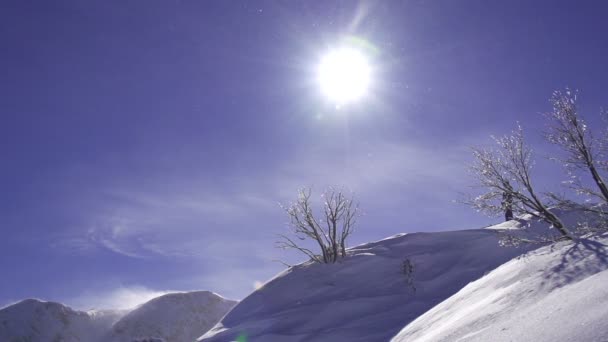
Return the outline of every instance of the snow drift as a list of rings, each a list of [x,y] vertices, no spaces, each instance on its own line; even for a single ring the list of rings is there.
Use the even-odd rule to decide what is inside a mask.
[[[608,264],[608,236],[594,239],[581,239],[578,243],[562,242],[554,246],[544,247],[504,264],[486,276],[468,285],[456,294],[421,316],[402,330],[392,341],[396,342],[415,341],[577,341],[608,341]]]
[[[208,342],[221,342],[237,340],[268,341],[388,341],[408,323],[455,293],[469,283],[523,252],[523,248],[499,248],[496,232],[488,229],[470,230],[400,235],[349,249],[348,257],[335,264],[319,264],[305,263],[286,270],[244,299],[236,306],[212,329],[198,340]],[[415,289],[408,285],[408,280],[402,269],[406,258],[414,265],[413,282]]]

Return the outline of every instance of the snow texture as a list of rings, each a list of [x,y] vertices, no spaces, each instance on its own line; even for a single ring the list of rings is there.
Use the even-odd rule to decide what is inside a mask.
[[[172,342],[192,341],[206,331],[222,317],[236,302],[225,299],[213,293],[205,291],[168,294],[154,299],[129,312],[109,310],[83,312],[74,310],[62,304],[31,299],[24,300],[0,310],[0,341],[15,342],[88,342],[107,341],[118,342],[140,340]]]
[[[221,342],[239,340],[272,342],[277,341],[388,341],[408,323],[457,292],[470,282],[479,278],[505,262],[525,251],[521,248],[500,248],[495,231],[490,228],[447,232],[403,234],[376,242],[350,248],[348,257],[335,264],[321,264],[305,263],[286,270],[244,299],[223,318],[221,322],[198,340],[208,342]],[[410,261],[414,269],[410,279],[403,272],[405,259]],[[514,220],[511,225],[519,224]]]
[[[608,236],[594,239],[582,239],[576,243],[562,242],[554,246],[544,247],[504,264],[486,276],[468,285],[456,294],[421,316],[402,330],[392,341],[396,342],[415,341],[419,342],[430,341],[552,341],[608,341],[608,268]]]

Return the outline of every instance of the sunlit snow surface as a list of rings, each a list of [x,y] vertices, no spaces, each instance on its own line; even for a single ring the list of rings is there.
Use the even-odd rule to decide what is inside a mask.
[[[486,276],[470,284],[456,294],[432,309],[407,326],[391,341],[395,342],[418,341],[537,341],[608,341],[608,237],[587,240],[583,239],[577,244],[563,242],[551,247],[544,247],[525,256],[508,262]]]
[[[202,337],[199,341],[212,342],[240,340],[269,342],[276,341],[387,341],[401,330],[406,324],[452,295],[469,283],[525,251],[521,249],[499,247],[495,231],[486,229],[460,231],[406,234],[352,248],[347,258],[338,264],[303,264],[285,271],[243,300],[215,327]],[[415,291],[407,285],[407,280],[402,271],[402,264],[408,257],[414,266],[414,281]]]
[[[503,332],[504,341],[536,341],[543,330],[552,330],[547,341],[588,341],[574,338],[578,333],[561,333],[562,326],[590,324],[598,333],[580,336],[605,336],[601,324],[608,309],[606,290],[595,290],[606,284],[606,275],[592,275],[603,270],[605,260],[601,253],[590,257],[581,244],[571,249],[563,243],[552,254],[549,247],[522,257],[539,245],[526,245],[519,248],[499,246],[497,234],[502,230],[526,238],[535,238],[540,235],[555,234],[546,224],[526,219],[513,221],[482,229],[428,233],[403,234],[350,249],[348,257],[337,265],[302,264],[285,271],[243,300],[212,329],[198,340],[208,342],[231,341],[388,341],[401,331],[398,341],[455,341],[459,338],[495,342],[494,333]],[[520,257],[506,266],[500,275],[486,285],[470,290],[472,281],[485,282],[495,276],[491,271],[515,257]],[[402,267],[406,258],[412,262],[415,291],[408,286]],[[559,213],[565,223],[571,225],[584,219],[580,212]],[[569,297],[564,302],[576,315],[563,313],[558,303],[561,290]],[[454,300],[464,287],[476,295],[472,300]],[[537,334],[528,339],[525,330],[509,328],[509,322],[525,326]],[[596,293],[590,296],[583,296],[584,283]],[[522,309],[522,314],[508,310],[511,305]],[[469,321],[471,326],[459,330],[459,325]],[[497,314],[504,310],[505,326]],[[503,331],[504,327],[515,332],[511,335]],[[599,246],[594,242],[588,242],[593,249]],[[577,279],[586,281],[575,286]],[[452,306],[461,308],[458,312]],[[452,329],[459,332],[452,335]]]

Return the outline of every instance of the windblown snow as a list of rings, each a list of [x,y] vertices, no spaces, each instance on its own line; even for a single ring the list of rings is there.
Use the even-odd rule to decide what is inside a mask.
[[[144,340],[173,342],[192,341],[213,326],[237,302],[225,299],[216,294],[206,291],[167,294],[153,299],[129,312],[108,310],[84,312],[74,310],[60,303],[42,301],[34,299],[28,299],[7,307],[0,310],[0,341],[21,342],[47,342],[51,341],[72,342],[116,342]]]

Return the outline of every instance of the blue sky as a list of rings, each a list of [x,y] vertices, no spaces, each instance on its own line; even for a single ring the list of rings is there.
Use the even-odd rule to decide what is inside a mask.
[[[27,297],[63,301],[78,307],[117,306],[128,297],[135,301],[168,290],[208,289],[238,300],[251,291],[256,281],[264,281],[284,268],[274,259],[296,262],[302,257],[273,248],[274,234],[285,232],[286,218],[277,204],[294,198],[298,187],[312,185],[317,191],[330,184],[345,185],[355,192],[365,213],[351,242],[356,244],[404,232],[475,228],[495,222],[453,202],[471,183],[466,174],[470,146],[489,143],[489,135],[506,133],[520,120],[531,136],[543,128],[540,112],[548,111],[550,92],[567,86],[581,90],[583,109],[593,124],[600,106],[608,104],[604,89],[608,89],[607,5],[601,1],[384,1],[380,2],[170,1],[6,1],[0,4],[0,98],[1,132],[0,253],[0,305]],[[367,41],[375,73],[369,98],[338,110],[321,95],[313,72],[323,53],[347,36]],[[540,184],[557,184],[563,175],[540,164]]]

